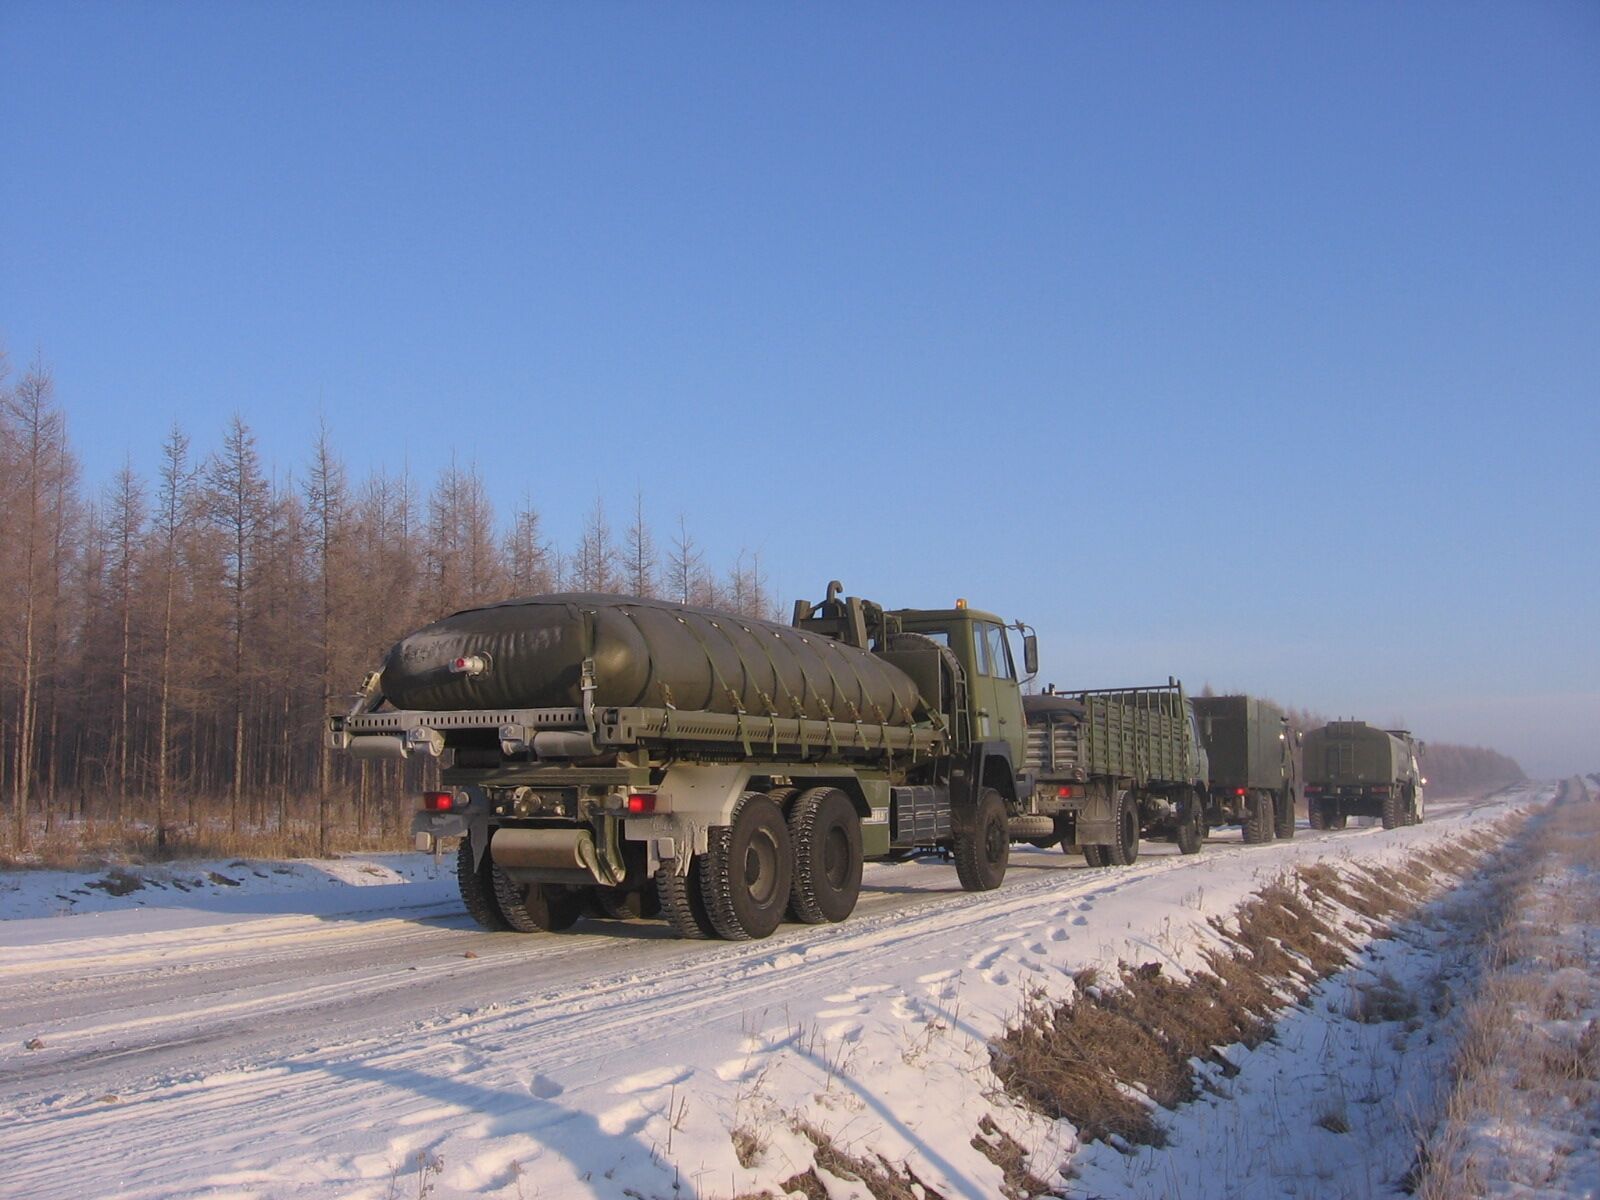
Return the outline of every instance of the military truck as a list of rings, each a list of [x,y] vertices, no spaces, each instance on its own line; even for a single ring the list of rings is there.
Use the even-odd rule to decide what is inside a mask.
[[[420,848],[438,851],[442,839],[458,838],[457,878],[466,909],[483,927],[527,932],[566,928],[589,907],[620,915],[660,908],[681,937],[751,939],[770,935],[786,915],[808,924],[844,920],[857,904],[863,861],[936,849],[952,854],[963,889],[999,887],[1008,865],[1011,820],[1029,786],[1022,766],[1024,725],[1018,677],[1003,620],[958,603],[951,609],[892,611],[842,593],[835,580],[821,602],[799,601],[790,626],[655,600],[594,594],[543,595],[455,613],[399,641],[346,715],[330,718],[329,744],[363,759],[439,759],[440,787],[427,793],[412,826]],[[1036,641],[1024,637],[1026,671],[1036,671]]]
[[[1210,764],[1206,820],[1209,825],[1240,824],[1246,844],[1257,844],[1294,837],[1297,793],[1294,749],[1284,712],[1268,701],[1244,695],[1197,697],[1193,703]]]
[[[1033,788],[1012,828],[1015,835],[1042,847],[1059,843],[1068,854],[1081,851],[1090,866],[1130,865],[1137,859],[1141,835],[1171,837],[1185,854],[1197,852],[1204,842],[1204,808],[1208,773],[1206,752],[1197,727],[1194,707],[1177,680],[1162,686],[1058,692],[1052,687],[1042,695],[1023,697],[1029,730],[1024,768],[1033,775]]]
[[[1420,822],[1424,812],[1423,783],[1417,759],[1424,747],[1406,730],[1384,730],[1354,720],[1332,722],[1304,734],[1303,752],[1306,797],[1312,828],[1343,829],[1350,815],[1379,816],[1385,830]]]

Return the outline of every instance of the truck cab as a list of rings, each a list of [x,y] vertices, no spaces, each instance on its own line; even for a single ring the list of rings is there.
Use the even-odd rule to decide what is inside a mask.
[[[898,620],[900,632],[928,638],[947,650],[960,666],[965,682],[965,701],[956,715],[962,727],[957,731],[958,741],[972,748],[987,747],[986,759],[1005,758],[1007,779],[1002,785],[998,768],[991,766],[983,771],[983,782],[1013,802],[1028,790],[1018,787],[1016,773],[1024,763],[1026,720],[1023,711],[1019,674],[1007,634],[1007,624],[995,615],[972,609],[959,600],[955,608],[944,610],[895,610],[885,615]],[[1036,670],[1036,651],[1031,634],[1024,641],[1027,671]]]

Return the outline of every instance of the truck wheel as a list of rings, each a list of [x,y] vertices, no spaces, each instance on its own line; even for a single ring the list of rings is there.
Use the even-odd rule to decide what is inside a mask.
[[[1404,802],[1399,790],[1391,787],[1390,791],[1384,796],[1381,815],[1382,827],[1386,830],[1391,830],[1407,823]]]
[[[786,786],[771,789],[766,793],[778,806],[788,820],[792,810],[794,801],[801,793],[801,789],[793,786]]]
[[[1181,796],[1178,808],[1176,839],[1180,854],[1187,855],[1197,853],[1202,847],[1205,836],[1203,805],[1197,793],[1190,789]]]
[[[1009,819],[1004,800],[998,791],[986,787],[980,793],[972,810],[953,823],[953,848],[958,878],[965,891],[986,891],[998,888],[1003,880],[1009,860]]]
[[[1243,840],[1245,844],[1264,844],[1273,841],[1274,825],[1274,809],[1272,793],[1264,791],[1255,791],[1247,798],[1248,808],[1247,816],[1243,826]]]
[[[717,936],[716,931],[711,924],[702,893],[698,863],[691,861],[689,873],[682,875],[676,874],[673,861],[663,861],[657,871],[655,877],[660,910],[677,936],[681,938],[705,940]]]
[[[1309,827],[1313,830],[1322,830],[1328,828],[1322,802],[1318,800],[1309,800],[1307,806]]]
[[[1107,866],[1130,866],[1138,859],[1140,838],[1140,825],[1137,801],[1132,791],[1119,792],[1113,804],[1113,826],[1117,839],[1115,843],[1104,848]]]
[[[501,912],[512,929],[525,933],[560,931],[571,927],[582,914],[585,902],[583,894],[556,885],[542,884],[524,884],[511,878],[503,869],[491,865],[494,894]]]
[[[762,792],[746,792],[735,805],[730,825],[709,830],[707,853],[699,860],[701,886],[709,919],[716,932],[728,940],[759,940],[772,934],[781,922],[790,899],[794,860],[788,827],[778,806]]]
[[[1098,845],[1087,844],[1081,847],[1087,865],[1092,868],[1102,868],[1109,864],[1105,853],[1108,848]]]
[[[1287,786],[1275,801],[1274,810],[1275,814],[1274,831],[1277,838],[1285,840],[1293,839],[1296,827],[1295,814],[1295,798],[1293,788]]]
[[[491,877],[492,864],[486,853],[480,863],[474,864],[470,838],[463,837],[458,848],[456,870],[459,893],[469,914],[483,929],[494,931],[510,930],[511,926],[500,909],[495,897]]]
[[[859,818],[849,798],[838,789],[825,787],[806,790],[795,800],[787,822],[795,861],[788,910],[801,923],[814,924],[844,921],[852,912],[859,896],[863,859],[862,839]]]
[[[624,920],[655,917],[660,914],[661,908],[656,889],[652,886],[630,889],[598,887],[592,889],[594,905],[601,914],[612,919]]]

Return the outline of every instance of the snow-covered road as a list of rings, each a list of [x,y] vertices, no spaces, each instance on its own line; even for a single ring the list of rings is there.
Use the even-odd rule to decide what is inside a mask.
[[[1004,888],[988,895],[959,892],[952,867],[932,861],[868,866],[861,906],[843,926],[785,927],[770,940],[747,944],[678,942],[661,923],[587,920],[565,935],[484,934],[462,914],[448,870],[399,882],[308,889],[214,888],[136,896],[106,911],[0,921],[0,1162],[0,1193],[22,1196],[387,1196],[435,1183],[435,1194],[725,1196],[773,1185],[810,1163],[785,1125],[802,1105],[891,1158],[912,1156],[921,1175],[950,1195],[993,1196],[999,1172],[969,1146],[988,1084],[986,1042],[1018,1007],[1025,985],[1049,988],[1083,966],[1129,957],[1186,960],[1187,930],[1231,906],[1284,866],[1318,857],[1389,857],[1532,801],[1534,788],[1489,800],[1432,806],[1427,824],[1410,830],[1301,831],[1294,841],[1247,848],[1225,830],[1194,858],[1154,844],[1131,870],[1093,870],[1057,851],[1015,850]],[[748,1167],[739,1165],[729,1138],[737,1128],[756,1130],[765,1147]]]

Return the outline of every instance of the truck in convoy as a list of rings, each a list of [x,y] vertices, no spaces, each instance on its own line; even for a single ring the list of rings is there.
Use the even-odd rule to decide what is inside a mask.
[[[1343,829],[1350,815],[1379,816],[1385,829],[1418,823],[1424,815],[1423,779],[1417,761],[1424,748],[1407,730],[1383,730],[1359,721],[1336,721],[1306,732],[1302,743],[1306,798],[1312,828]]]
[[[797,602],[790,626],[660,601],[598,594],[544,595],[456,612],[399,641],[346,714],[330,718],[330,745],[364,759],[438,759],[440,782],[412,823],[420,848],[438,851],[441,839],[459,838],[456,875],[467,911],[484,927],[528,932],[569,927],[590,906],[621,915],[658,905],[679,936],[740,940],[767,937],[787,915],[806,923],[842,921],[856,905],[863,861],[941,848],[953,857],[963,889],[997,888],[1008,866],[1011,826],[1032,786],[1025,772],[1022,693],[1003,620],[958,603],[951,609],[890,611],[842,592],[835,581],[821,603]],[[1026,672],[1037,671],[1032,633],[1024,638]]]
[[[1039,847],[1058,844],[1068,853],[1081,851],[1090,866],[1129,865],[1136,860],[1142,835],[1175,839],[1182,854],[1195,853],[1203,844],[1205,800],[1208,776],[1207,754],[1197,726],[1194,706],[1176,679],[1162,686],[1047,693],[1022,698],[1028,722],[1025,768],[1033,776],[1032,787],[1013,829]]]
[[[1196,697],[1194,706],[1210,764],[1206,820],[1209,825],[1240,824],[1245,843],[1256,844],[1294,837],[1297,793],[1294,749],[1285,712],[1268,701],[1242,695]]]

